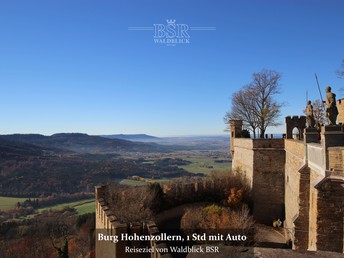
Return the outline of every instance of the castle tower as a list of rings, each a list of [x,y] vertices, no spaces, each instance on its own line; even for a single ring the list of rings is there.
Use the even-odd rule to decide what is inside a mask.
[[[234,155],[234,138],[240,138],[242,130],[243,122],[242,120],[231,120],[229,121],[230,129],[230,149],[232,159]]]
[[[303,133],[306,126],[306,116],[296,116],[290,117],[292,116],[288,116],[285,118],[286,126],[286,139],[292,139],[293,137],[293,129],[296,128],[297,128],[298,134],[298,139],[303,139]]]

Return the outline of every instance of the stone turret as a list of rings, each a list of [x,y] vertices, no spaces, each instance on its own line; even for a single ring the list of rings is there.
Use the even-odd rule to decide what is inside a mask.
[[[243,121],[241,120],[231,120],[229,121],[230,129],[230,149],[232,159],[234,155],[234,138],[241,138],[241,134],[243,125]]]
[[[293,129],[296,128],[298,129],[299,135],[298,139],[303,139],[303,133],[306,126],[306,116],[288,116],[285,118],[286,124],[286,139],[292,139],[293,137]]]

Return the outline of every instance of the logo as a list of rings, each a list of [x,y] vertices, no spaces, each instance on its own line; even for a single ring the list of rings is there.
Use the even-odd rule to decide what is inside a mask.
[[[216,30],[216,27],[192,27],[187,24],[183,23],[176,23],[176,19],[167,19],[165,23],[153,24],[153,27],[128,27],[128,30],[147,31],[153,31],[153,41],[155,44],[159,44],[168,46],[172,46],[190,44],[191,40],[190,31],[199,31],[203,30],[205,31]]]
[[[189,44],[190,42],[189,27],[187,24],[176,24],[176,20],[166,20],[167,24],[166,25],[162,24],[154,24],[154,42],[160,44],[172,45],[181,44]]]

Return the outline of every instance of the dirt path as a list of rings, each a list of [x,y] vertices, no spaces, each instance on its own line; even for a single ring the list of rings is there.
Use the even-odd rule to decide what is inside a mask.
[[[273,227],[260,224],[256,224],[255,227],[255,238],[256,246],[262,247],[279,248],[287,248],[286,241],[284,237],[283,232],[280,228],[275,228]]]
[[[208,202],[197,202],[199,203],[194,203],[184,204],[170,209],[162,212],[157,215],[155,220],[158,225],[164,223],[164,221],[167,221],[172,220],[176,218],[181,218],[182,216],[188,208],[194,208],[206,206],[212,204]]]

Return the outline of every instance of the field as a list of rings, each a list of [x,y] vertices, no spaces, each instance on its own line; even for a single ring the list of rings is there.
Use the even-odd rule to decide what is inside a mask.
[[[140,186],[147,185],[150,183],[148,182],[164,183],[168,182],[174,179],[178,179],[176,178],[168,178],[156,179],[144,178],[148,181],[146,182],[140,181],[129,179],[124,179],[120,181],[120,184],[132,186]]]
[[[199,151],[184,151],[171,153],[167,154],[151,155],[146,155],[145,157],[146,161],[143,163],[149,164],[153,164],[157,161],[168,158],[181,159],[192,163],[185,165],[179,165],[178,167],[183,169],[188,172],[196,174],[200,173],[206,175],[207,175],[214,171],[219,172],[227,172],[231,170],[232,165],[227,150],[211,150],[207,151],[201,150]],[[170,178],[161,178],[157,179],[147,178],[142,178],[146,182],[131,179],[127,179],[119,180],[118,182],[125,185],[137,186],[146,185],[150,182],[155,182],[162,183],[170,181],[177,178],[172,177]],[[130,156],[126,157],[130,159]]]
[[[190,162],[190,164],[182,165],[177,163],[170,166],[177,166],[191,173],[208,175],[213,171],[223,172],[231,170],[231,161],[229,157],[228,150],[224,149],[222,150],[204,150],[182,151],[178,151],[171,153],[146,153],[144,157],[145,159],[145,163],[154,165],[156,163],[165,159],[172,159],[188,161]],[[67,206],[77,209],[78,214],[83,214],[95,211],[94,203],[94,199],[88,199],[74,202],[68,202],[35,210],[35,214],[40,213],[46,210],[60,210]],[[156,182],[163,183],[175,179],[174,177],[168,178],[160,177],[162,178],[140,178],[138,174],[136,180],[124,179],[119,178],[116,180],[122,184],[135,186],[146,185],[150,182]],[[18,202],[23,202],[27,199],[25,198],[0,197],[0,210],[6,211],[15,208]],[[138,157],[128,155],[127,159],[135,159]],[[160,169],[160,164],[155,167]],[[165,166],[169,166],[168,162]],[[31,217],[35,215],[28,215]]]
[[[128,179],[124,179],[120,181],[120,184],[134,186],[139,186],[146,185],[149,183],[140,181]]]
[[[77,211],[79,215],[82,215],[87,213],[91,213],[95,212],[95,201],[94,200],[87,203],[81,204],[74,207]]]
[[[91,213],[95,212],[95,201],[92,197],[91,199],[87,199],[73,202],[68,202],[51,206],[43,207],[45,208],[35,209],[33,214],[25,215],[9,219],[12,221],[21,221],[25,219],[29,219],[33,218],[44,211],[57,210],[61,210],[67,206],[75,209],[79,216],[87,213]],[[0,197],[0,205],[2,211],[8,211],[15,208],[16,204],[19,202],[23,202],[28,199],[26,198],[20,198],[4,197]]]
[[[93,199],[86,199],[88,200],[84,200],[73,202],[59,204],[52,206],[41,208],[37,210],[38,213],[42,212],[46,210],[59,210],[64,208],[65,207],[71,207],[76,209],[79,215],[83,215],[82,214],[95,212],[95,200]]]
[[[26,200],[28,198],[22,198],[6,197],[0,197],[0,210],[5,210],[14,209],[16,205],[18,202],[22,202]]]
[[[208,174],[212,172],[213,171],[217,171],[221,172],[228,171],[231,169],[231,162],[227,159],[217,159],[210,157],[184,157],[182,158],[186,160],[192,162],[192,163],[188,165],[180,166],[179,167],[184,169],[189,172],[194,173],[199,173]],[[225,161],[221,163],[217,162],[214,162],[217,160]]]

